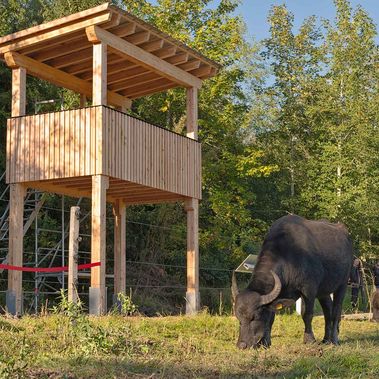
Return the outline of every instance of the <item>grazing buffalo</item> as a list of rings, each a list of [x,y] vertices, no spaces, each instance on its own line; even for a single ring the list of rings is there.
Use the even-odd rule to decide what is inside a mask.
[[[325,320],[325,335],[322,342],[338,344],[338,335],[343,299],[345,294],[352,261],[352,244],[346,227],[342,224],[333,224],[326,221],[311,221],[295,215],[289,215],[281,218],[272,225],[264,241],[250,282],[247,288],[239,294],[234,275],[232,286],[235,314],[241,324],[237,346],[242,349],[263,345],[267,347],[271,345],[271,330],[276,310],[294,304],[297,299],[301,297],[304,302],[304,310],[302,316],[305,325],[304,342],[309,343],[316,342],[312,329],[312,323],[314,303],[317,297],[322,307]],[[329,295],[333,293],[333,301]]]

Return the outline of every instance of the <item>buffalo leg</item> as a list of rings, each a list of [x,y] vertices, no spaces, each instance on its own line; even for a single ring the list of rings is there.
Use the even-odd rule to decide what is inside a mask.
[[[265,325],[265,330],[264,335],[261,341],[261,345],[267,348],[271,346],[271,333],[272,327],[275,317],[275,312],[271,312],[269,319],[266,326]]]
[[[332,335],[331,342],[334,344],[338,345],[339,343],[338,337],[339,329],[339,325],[341,316],[343,299],[346,291],[347,286],[345,285],[344,285],[340,287],[334,292],[333,297],[332,323]]]
[[[303,297],[304,303],[304,311],[302,312],[302,316],[304,323],[305,327],[304,338],[304,343],[313,343],[316,341],[312,330],[313,309],[314,307],[314,298],[307,298]]]
[[[324,343],[328,343],[332,342],[331,338],[332,334],[332,315],[333,303],[329,295],[328,296],[320,298],[318,298],[321,306],[323,310],[325,322],[325,333],[324,337],[322,341]]]

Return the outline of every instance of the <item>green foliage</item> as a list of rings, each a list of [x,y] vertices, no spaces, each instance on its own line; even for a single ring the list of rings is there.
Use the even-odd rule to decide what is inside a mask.
[[[119,314],[125,316],[130,316],[136,313],[138,309],[137,305],[136,305],[132,302],[131,298],[123,293],[118,293],[117,296],[117,303],[114,305],[111,313],[115,314]]]
[[[336,20],[320,20],[310,15],[297,30],[294,17],[285,6],[273,6],[268,16],[270,36],[259,45],[247,38],[244,20],[235,14],[239,3],[235,0],[223,0],[216,3],[210,0],[159,0],[153,4],[145,0],[113,1],[224,66],[217,76],[205,81],[199,95],[199,136],[202,143],[203,167],[203,197],[200,210],[201,287],[229,287],[229,270],[234,269],[248,253],[257,253],[269,224],[289,211],[311,218],[325,218],[346,222],[353,237],[359,254],[366,258],[379,256],[379,220],[377,214],[379,203],[379,137],[377,130],[379,123],[379,75],[375,25],[363,7],[353,8],[348,0],[335,0]],[[168,309],[171,313],[182,309],[185,275],[186,216],[180,203],[156,206],[128,207],[127,249],[129,260],[145,262],[140,265],[128,265],[127,276],[133,284],[148,283],[148,290],[139,289],[136,299],[152,313]],[[39,0],[19,1],[7,0],[0,3],[0,36],[100,4],[103,0]],[[185,134],[185,92],[180,88],[133,101],[132,113],[175,132]],[[38,100],[63,98],[65,108],[78,107],[78,95],[34,79],[28,79],[27,110],[33,114]],[[10,111],[10,72],[0,63],[0,134],[4,137],[5,123]],[[45,209],[37,221],[46,229],[60,228],[60,215]],[[61,311],[70,319],[81,318],[81,311],[66,303]],[[55,246],[58,237],[46,232],[41,235],[40,245],[45,247]],[[107,233],[107,255],[112,256],[112,225],[110,221]],[[0,166],[5,167],[4,139],[0,137]],[[33,237],[25,238],[26,251],[35,249]],[[59,198],[52,196],[47,203],[58,205]],[[218,304],[218,291],[214,291],[214,301],[209,303]],[[83,241],[82,247],[89,251],[89,241]],[[133,304],[128,304],[126,313],[132,311]],[[220,271],[207,271],[208,266]]]

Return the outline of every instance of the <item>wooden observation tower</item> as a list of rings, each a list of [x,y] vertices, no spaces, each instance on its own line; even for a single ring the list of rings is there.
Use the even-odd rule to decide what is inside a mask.
[[[219,65],[143,21],[118,8],[107,3],[97,7],[40,25],[0,38],[0,57],[12,70],[12,115],[7,124],[7,140],[6,177],[10,187],[9,243],[9,265],[23,266],[23,212],[26,189],[30,188],[77,197],[88,197],[92,199],[91,240],[91,262],[101,262],[101,266],[91,268],[90,301],[90,314],[103,314],[106,310],[105,263],[106,257],[106,202],[113,203],[115,218],[115,247],[114,287],[116,293],[125,292],[125,276],[126,256],[125,239],[126,227],[125,212],[127,205],[183,201],[187,215],[187,313],[195,313],[199,307],[198,203],[201,198],[201,147],[197,140],[197,94],[203,80],[217,74]],[[125,113],[134,99],[166,90],[175,87],[185,87],[187,95],[187,135],[183,136],[132,117]],[[35,115],[26,115],[26,73],[81,94],[81,108]],[[22,314],[22,271],[8,271],[7,306],[12,314]],[[91,97],[93,106],[84,107]]]

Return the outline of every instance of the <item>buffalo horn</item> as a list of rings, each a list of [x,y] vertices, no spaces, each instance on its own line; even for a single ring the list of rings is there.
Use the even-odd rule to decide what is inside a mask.
[[[261,305],[269,304],[270,303],[277,298],[281,290],[281,282],[278,276],[275,272],[271,270],[271,273],[274,279],[274,287],[270,293],[261,296]]]
[[[233,270],[232,279],[232,284],[231,289],[233,302],[235,302],[235,299],[236,297],[239,293],[239,291],[236,279],[235,273]]]

